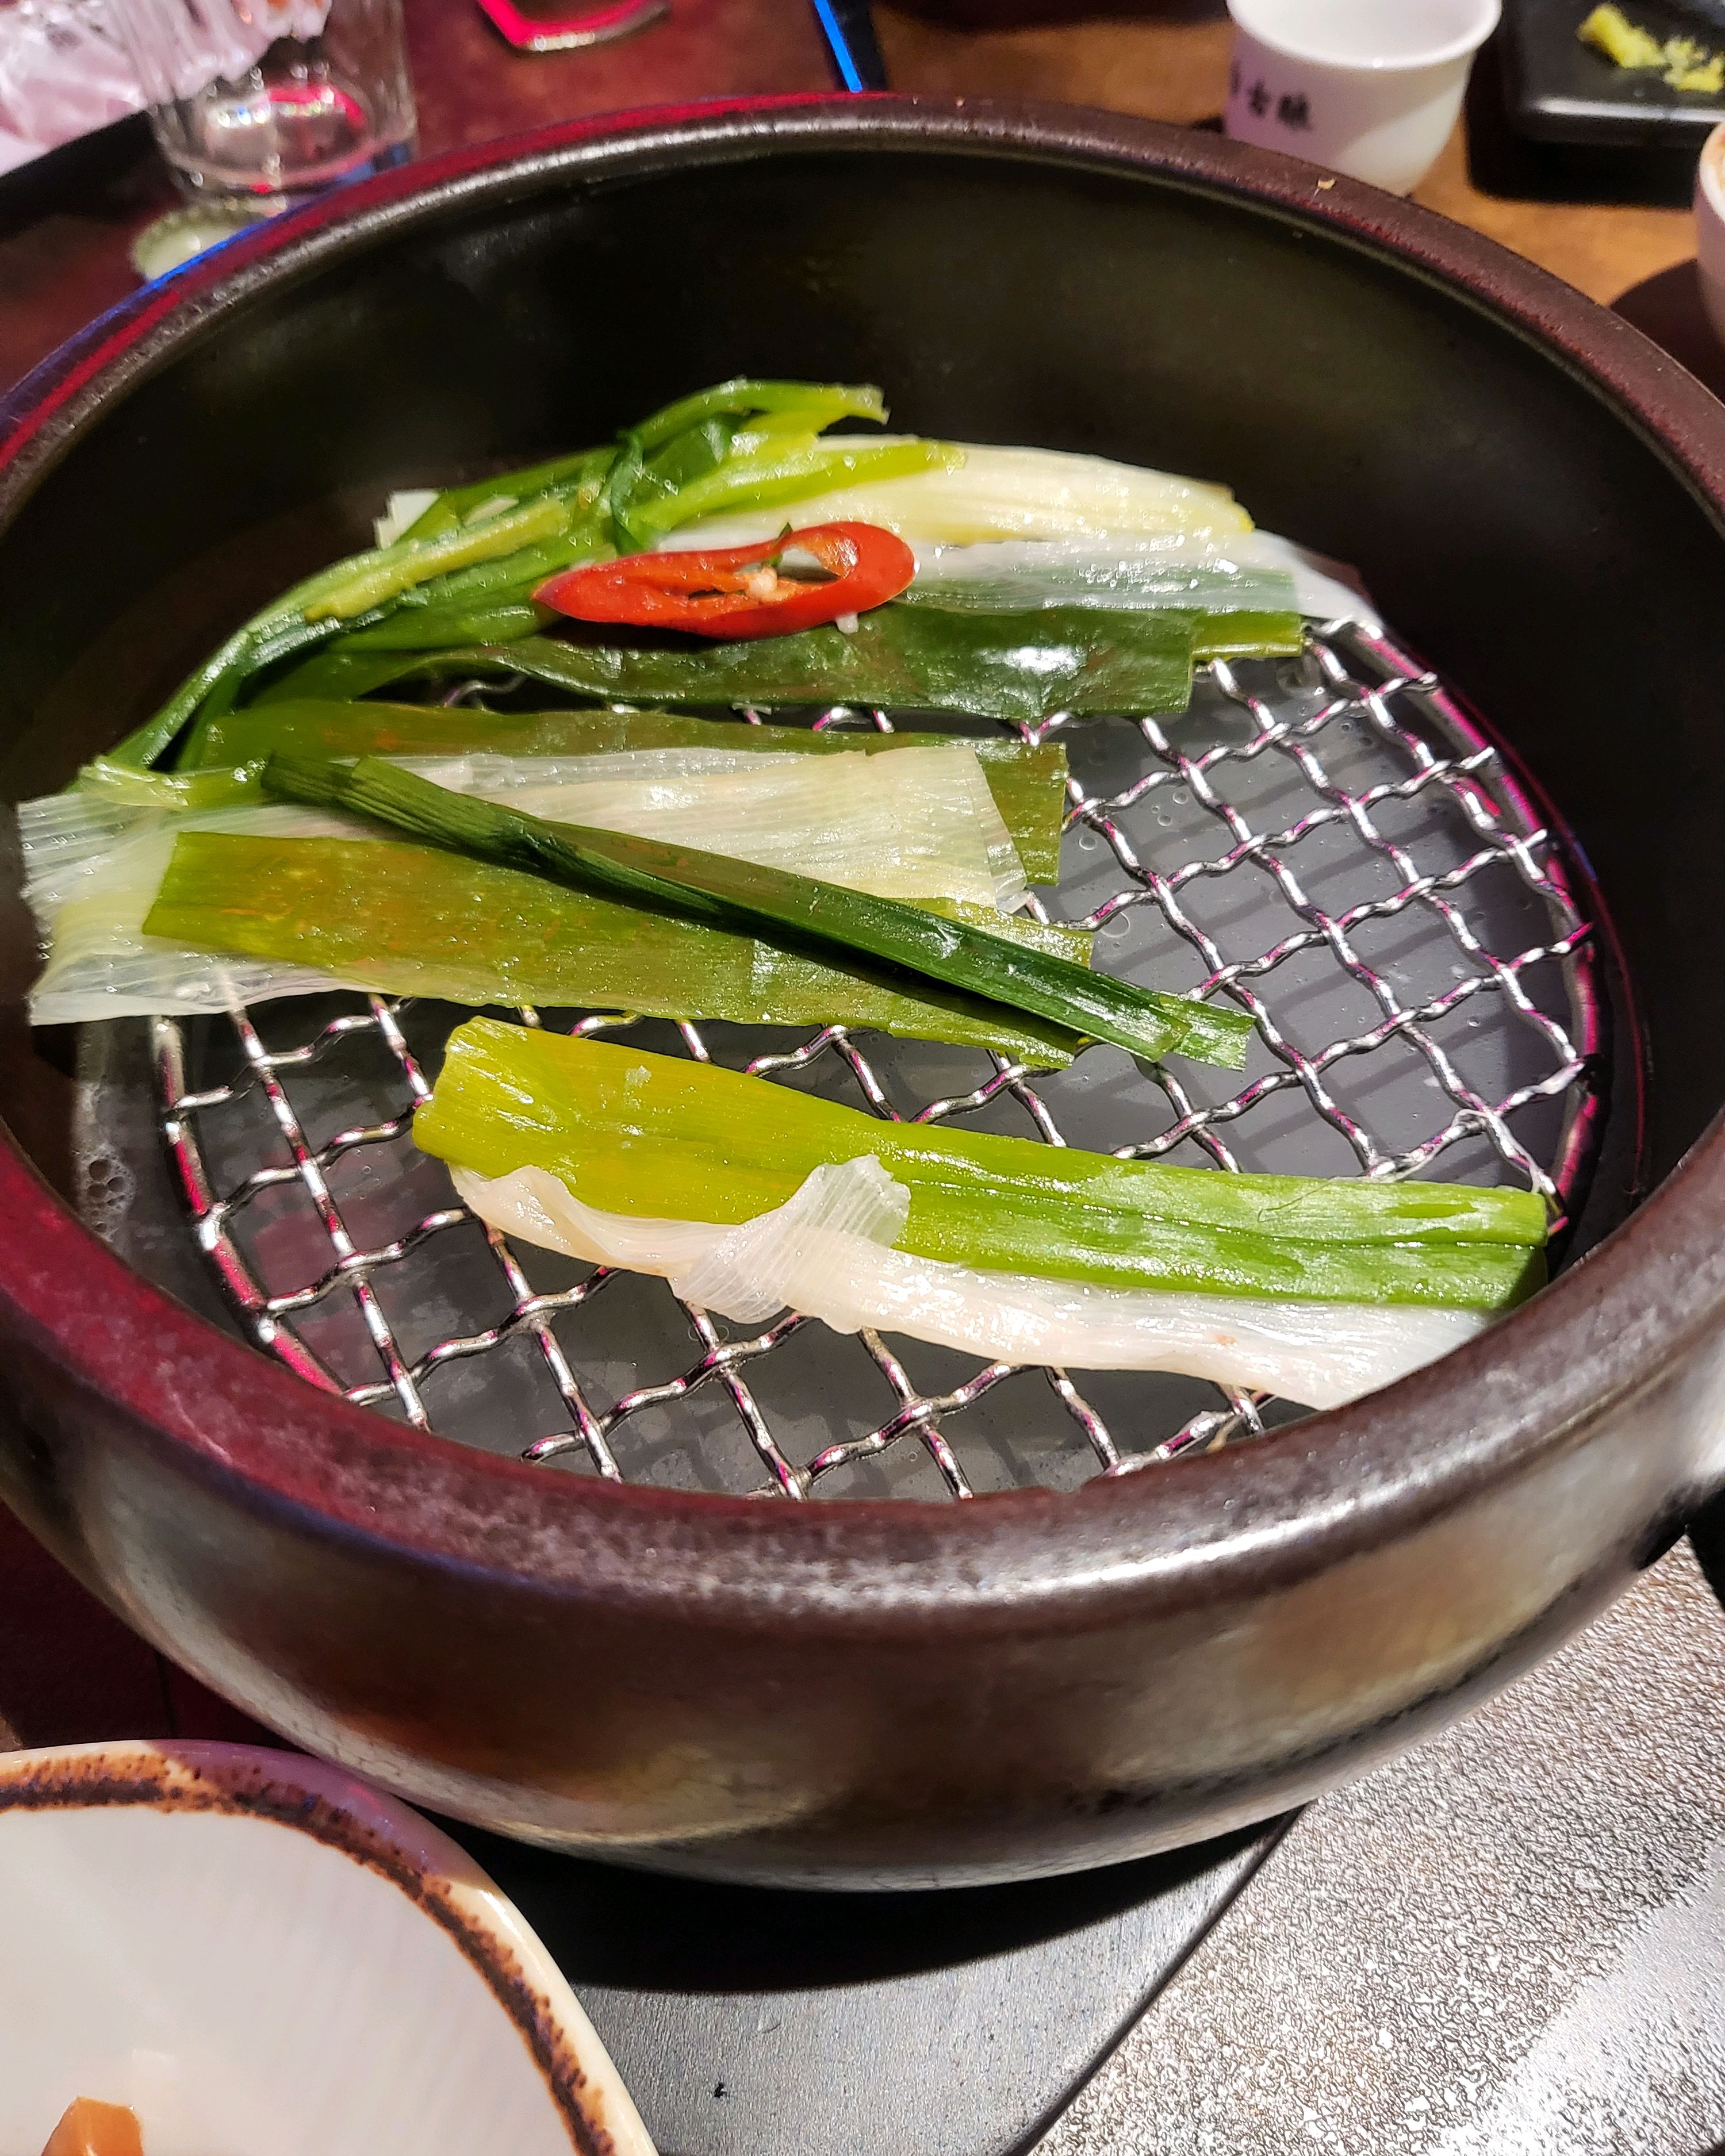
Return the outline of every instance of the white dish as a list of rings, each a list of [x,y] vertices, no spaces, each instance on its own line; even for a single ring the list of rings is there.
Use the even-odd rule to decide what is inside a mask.
[[[1703,303],[1715,333],[1725,342],[1725,123],[1722,123],[1710,133],[1701,154],[1694,201],[1700,284]]]
[[[119,1743],[0,1755],[0,2156],[38,2156],[62,2109],[80,2094],[132,2107],[141,2117],[146,2156],[652,2156],[652,2144],[608,2057],[557,1968],[512,1906],[460,1850],[408,1809],[324,1764],[289,1753],[229,1745]]]
[[[1277,149],[1399,193],[1408,192],[1429,172],[1455,127],[1475,54],[1498,24],[1501,0],[1227,0],[1235,29],[1224,129],[1232,138]]]

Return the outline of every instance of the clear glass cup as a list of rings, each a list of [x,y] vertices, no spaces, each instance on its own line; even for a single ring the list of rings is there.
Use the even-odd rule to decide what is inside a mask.
[[[416,117],[405,53],[402,0],[109,0],[113,18],[128,47],[150,107],[156,139],[187,201],[247,204],[265,215],[316,196],[336,185],[405,162],[414,152]]]

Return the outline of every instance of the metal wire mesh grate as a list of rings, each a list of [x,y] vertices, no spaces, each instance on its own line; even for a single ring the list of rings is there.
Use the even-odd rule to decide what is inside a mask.
[[[1061,886],[1037,908],[1096,929],[1099,963],[1246,1008],[1258,1034],[1244,1080],[1193,1065],[1154,1070],[1096,1048],[1062,1074],[831,1027],[809,1039],[591,1014],[521,1013],[522,1022],[609,1031],[927,1122],[945,1119],[1136,1157],[1206,1160],[1218,1168],[1513,1180],[1543,1192],[1558,1224],[1586,1174],[1600,1106],[1589,1077],[1600,1044],[1602,1002],[1575,880],[1497,754],[1431,678],[1389,644],[1332,624],[1297,661],[1209,666],[1178,721],[1052,721],[1072,764]],[[1291,1411],[1261,1397],[1169,1379],[1016,1371],[866,1333],[843,1340],[793,1313],[744,1338],[652,1282],[515,1249],[453,1201],[444,1171],[411,1147],[410,1119],[455,1011],[356,995],[153,1026],[162,1117],[196,1238],[252,1336],[311,1383],[473,1443],[594,1474],[757,1494],[938,1494],[1120,1473],[1258,1432]]]

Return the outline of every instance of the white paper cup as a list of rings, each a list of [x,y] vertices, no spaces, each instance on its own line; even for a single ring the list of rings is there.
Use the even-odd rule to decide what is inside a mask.
[[[1473,57],[1498,23],[1502,0],[1228,0],[1235,37],[1224,131],[1233,138],[1282,151],[1400,194],[1409,192],[1431,168],[1455,123]]]
[[[1711,324],[1722,341],[1725,341],[1725,122],[1713,129],[1702,150],[1698,170],[1694,203],[1701,295]]]

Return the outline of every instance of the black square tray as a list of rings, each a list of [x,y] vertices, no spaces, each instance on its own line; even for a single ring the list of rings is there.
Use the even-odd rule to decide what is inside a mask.
[[[1516,131],[1541,141],[1698,150],[1712,127],[1725,118],[1725,95],[1670,90],[1656,73],[1622,71],[1575,36],[1594,0],[1507,0],[1502,47],[1507,105]],[[1687,35],[1714,49],[1725,49],[1725,29],[1668,0],[1619,0],[1626,16],[1658,37]]]

